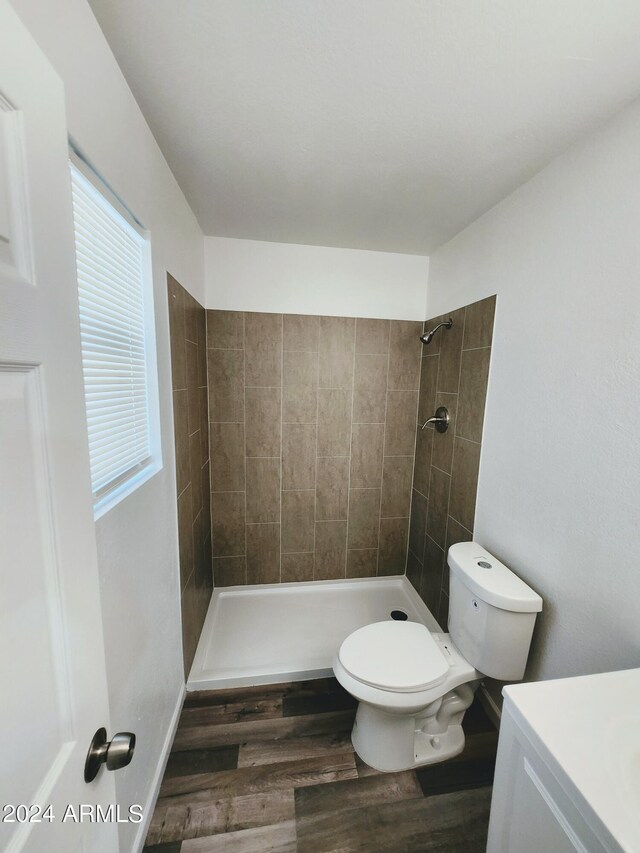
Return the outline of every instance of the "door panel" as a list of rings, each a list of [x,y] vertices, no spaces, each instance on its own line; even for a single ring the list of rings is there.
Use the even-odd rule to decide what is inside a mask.
[[[0,822],[0,850],[12,853],[68,853],[75,850],[110,853],[118,850],[116,823],[61,821],[67,805],[116,803],[113,775],[103,769],[91,785],[83,783],[84,761],[93,733],[100,726],[109,727],[104,649],[84,407],[66,125],[62,83],[6,0],[0,0],[0,649],[0,805],[51,807],[52,822]]]
[[[24,160],[23,129],[19,111],[15,109],[8,99],[0,93],[0,275],[33,284],[33,262],[30,239],[30,227],[26,176]]]

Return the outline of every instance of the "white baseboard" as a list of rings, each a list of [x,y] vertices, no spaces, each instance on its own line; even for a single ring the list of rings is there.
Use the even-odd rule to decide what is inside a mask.
[[[159,762],[154,776],[149,795],[143,811],[144,819],[140,824],[132,848],[132,853],[140,853],[144,845],[153,812],[158,796],[161,784],[180,717],[186,694],[186,688],[184,684],[178,695],[176,705],[170,722],[162,749]]]
[[[478,692],[480,701],[489,718],[496,728],[499,731],[501,719],[501,710],[486,689],[484,685],[481,685]]]

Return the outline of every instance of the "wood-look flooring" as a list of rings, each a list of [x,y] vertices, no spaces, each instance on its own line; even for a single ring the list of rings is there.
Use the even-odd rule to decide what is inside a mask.
[[[478,853],[485,850],[497,734],[476,700],[467,713],[464,726],[468,740],[463,754],[452,760],[413,771],[382,774],[366,766],[355,754],[349,737],[357,704],[333,678],[289,684],[188,694],[147,837],[145,853],[334,853],[390,851],[397,853],[424,851]]]

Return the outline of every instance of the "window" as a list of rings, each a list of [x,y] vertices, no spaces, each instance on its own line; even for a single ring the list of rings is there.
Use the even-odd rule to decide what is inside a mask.
[[[86,165],[73,158],[71,168],[82,356],[92,487],[96,517],[100,515],[159,469],[157,431],[157,387],[150,381],[155,372],[150,247],[146,234]]]

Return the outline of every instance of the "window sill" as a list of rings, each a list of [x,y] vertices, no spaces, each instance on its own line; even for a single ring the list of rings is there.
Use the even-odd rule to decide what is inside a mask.
[[[101,518],[123,500],[130,495],[162,469],[162,464],[160,460],[154,460],[145,467],[104,495],[94,504],[94,522]]]

